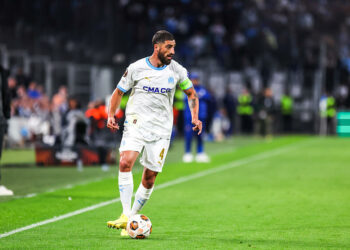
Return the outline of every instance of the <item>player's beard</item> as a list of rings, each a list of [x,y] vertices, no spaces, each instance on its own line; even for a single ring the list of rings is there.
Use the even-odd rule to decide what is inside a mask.
[[[158,58],[162,64],[167,65],[169,65],[171,62],[172,58],[170,59],[167,58],[164,53],[159,52],[158,54]]]

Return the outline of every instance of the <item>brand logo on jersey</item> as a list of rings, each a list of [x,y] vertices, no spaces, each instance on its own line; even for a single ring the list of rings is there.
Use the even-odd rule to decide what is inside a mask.
[[[171,92],[171,89],[169,88],[162,88],[154,87],[144,86],[143,89],[145,91],[155,93],[167,93]]]
[[[171,84],[175,83],[174,82],[174,78],[173,77],[169,77],[168,79],[168,83]]]

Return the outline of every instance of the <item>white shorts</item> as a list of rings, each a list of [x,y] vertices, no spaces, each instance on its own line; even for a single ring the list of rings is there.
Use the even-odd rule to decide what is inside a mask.
[[[140,163],[145,167],[153,171],[158,172],[162,172],[163,165],[169,148],[170,140],[168,139],[160,139],[153,141],[147,141],[139,137],[133,136],[128,133],[124,133],[120,146],[119,150],[120,152],[127,151],[136,151],[142,154],[140,159]]]

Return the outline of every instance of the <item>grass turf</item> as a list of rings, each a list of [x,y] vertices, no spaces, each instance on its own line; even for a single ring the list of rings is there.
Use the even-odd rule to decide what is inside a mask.
[[[35,163],[35,153],[33,149],[18,149],[14,150],[3,150],[2,154],[1,163],[2,164],[27,164],[34,165]]]
[[[157,179],[157,185],[177,178],[259,154],[292,145],[289,150],[278,155],[255,161],[230,169],[155,191],[143,211],[153,221],[153,232],[150,238],[146,240],[121,239],[117,231],[106,229],[105,222],[118,216],[121,211],[120,203],[110,205],[76,216],[0,239],[0,248],[98,248],[105,249],[109,248],[184,249],[204,248],[208,249],[247,248],[251,247],[270,249],[349,248],[350,222],[349,213],[350,209],[349,156],[346,148],[350,148],[350,141],[345,139],[331,138],[323,139],[297,137],[277,138],[270,142],[241,138],[221,144],[208,145],[208,151],[214,152],[211,164],[179,164],[180,147],[175,145],[163,172]],[[103,180],[56,191],[49,193],[43,193],[31,198],[17,199],[0,203],[0,233],[43,220],[118,196],[115,179],[109,177]],[[140,173],[135,173],[135,189],[139,183]]]

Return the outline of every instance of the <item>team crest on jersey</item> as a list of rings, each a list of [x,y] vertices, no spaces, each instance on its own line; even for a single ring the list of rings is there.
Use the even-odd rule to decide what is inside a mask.
[[[175,83],[174,82],[174,78],[173,77],[169,77],[168,79],[168,83],[171,84]]]

